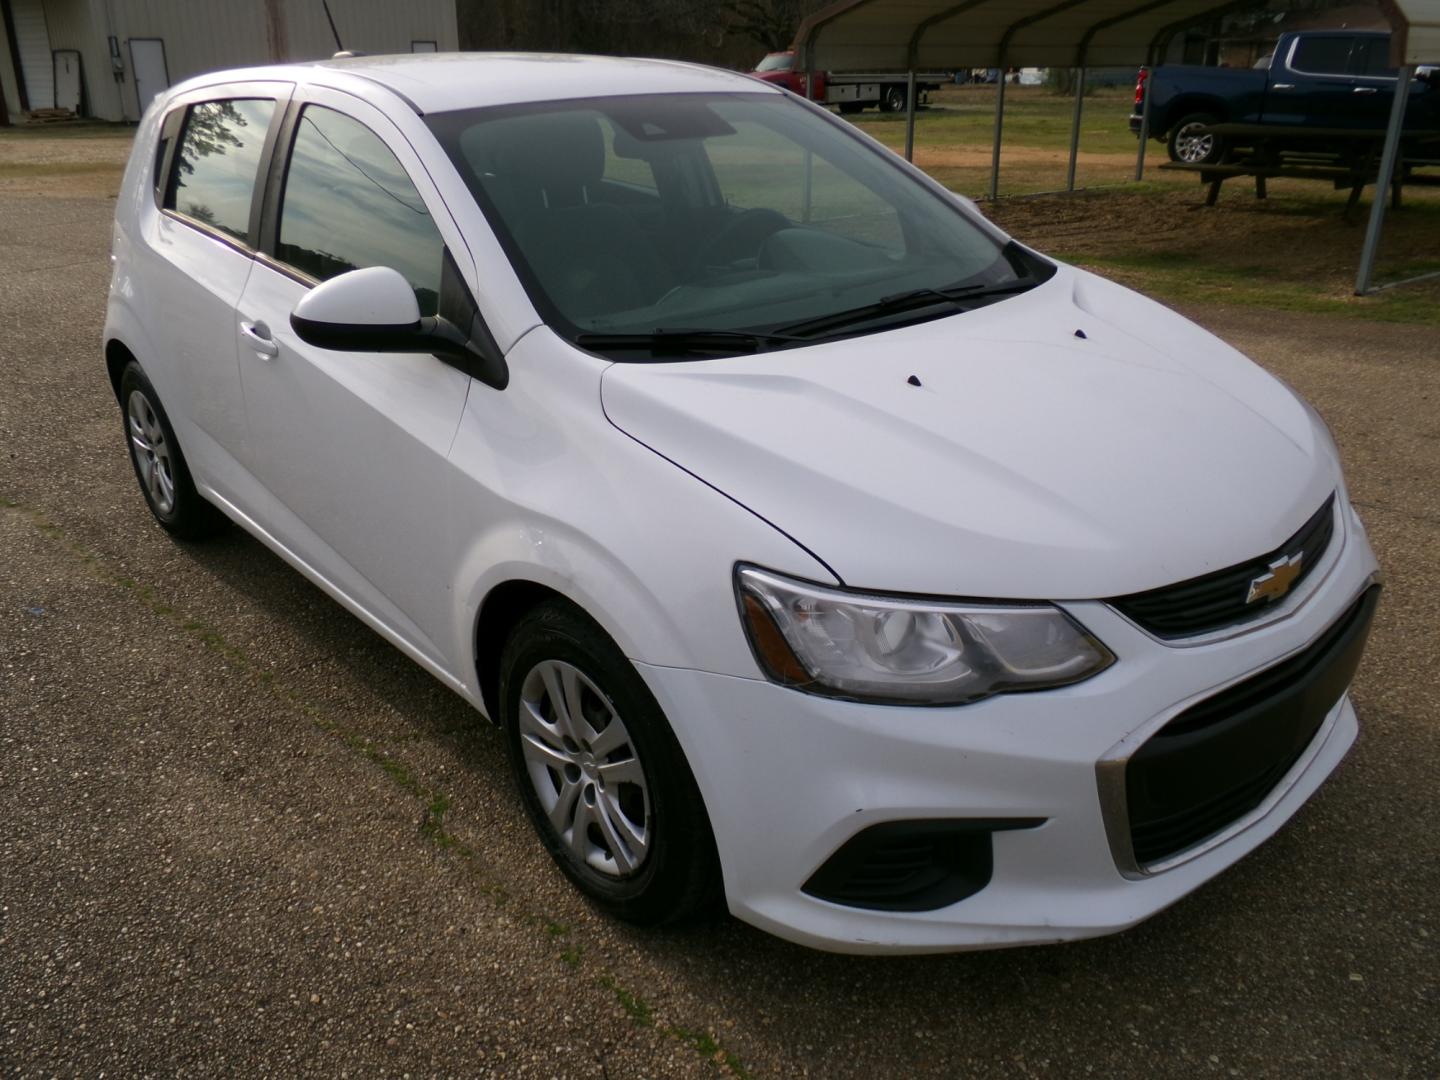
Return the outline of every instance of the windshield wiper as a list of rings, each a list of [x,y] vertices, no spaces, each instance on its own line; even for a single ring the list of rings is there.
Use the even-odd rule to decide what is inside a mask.
[[[883,297],[873,303],[815,318],[780,328],[779,333],[801,336],[812,340],[816,335],[872,320],[885,315],[945,304],[957,310],[967,310],[972,301],[1026,291],[1039,283],[1029,277],[1012,282],[995,285],[974,284],[941,289],[919,288]]]
[[[573,339],[579,347],[601,351],[611,349],[620,350],[650,351],[654,353],[723,352],[758,352],[775,345],[809,343],[809,339],[786,333],[702,328],[659,328],[649,333],[584,333]]]

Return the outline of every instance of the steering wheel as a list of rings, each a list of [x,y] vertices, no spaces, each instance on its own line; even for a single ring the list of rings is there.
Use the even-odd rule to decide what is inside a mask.
[[[780,230],[791,227],[791,222],[780,212],[767,208],[751,208],[743,211],[726,222],[717,233],[701,245],[692,262],[692,270],[698,272],[713,266],[727,266],[741,258],[756,257],[765,240]]]

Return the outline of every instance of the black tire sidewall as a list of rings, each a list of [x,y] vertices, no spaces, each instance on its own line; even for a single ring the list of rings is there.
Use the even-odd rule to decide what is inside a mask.
[[[1214,124],[1222,122],[1218,116],[1206,113],[1192,113],[1181,118],[1171,129],[1167,142],[1167,150],[1171,161],[1181,162],[1176,149],[1177,142],[1181,133],[1186,127],[1196,124]],[[1222,138],[1214,136],[1211,153],[1200,162],[1192,162],[1183,164],[1217,164],[1224,158],[1226,147]]]
[[[626,921],[652,925],[682,920],[710,908],[718,879],[712,835],[692,773],[663,713],[631,663],[603,631],[577,609],[557,600],[542,604],[521,620],[502,652],[499,699],[510,765],[526,812],[547,850],[569,879],[603,910]],[[532,784],[521,748],[518,718],[523,682],[531,670],[543,660],[560,660],[578,668],[605,694],[626,726],[645,776],[650,798],[650,848],[639,870],[627,878],[614,878],[596,871],[572,852],[548,821]]]
[[[171,534],[184,539],[198,539],[210,535],[223,526],[223,516],[197,492],[194,486],[188,467],[171,423],[157,392],[139,364],[131,360],[122,373],[119,386],[119,400],[123,432],[128,456],[142,496],[155,520]],[[155,504],[145,484],[135,453],[130,431],[129,404],[132,393],[139,391],[148,401],[169,445],[171,457],[171,475],[175,492],[174,507],[167,513],[161,511]]]

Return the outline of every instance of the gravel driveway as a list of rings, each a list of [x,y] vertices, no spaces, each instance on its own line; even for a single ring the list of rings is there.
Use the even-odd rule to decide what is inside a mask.
[[[1343,768],[1289,826],[1248,860],[1151,922],[1117,937],[1069,946],[930,958],[867,960],[808,953],[731,921],[683,932],[637,933],[598,918],[571,892],[530,834],[505,769],[501,739],[444,689],[243,533],[198,546],[176,546],[151,521],[135,488],[99,355],[111,200],[0,193],[0,823],[0,1068],[14,1074],[219,1074],[641,1076],[1434,1076],[1440,1072],[1440,813],[1436,799],[1440,741],[1440,483],[1440,347],[1434,329],[1211,309],[1190,313],[1306,392],[1334,426],[1389,583],[1356,692],[1363,737]]]

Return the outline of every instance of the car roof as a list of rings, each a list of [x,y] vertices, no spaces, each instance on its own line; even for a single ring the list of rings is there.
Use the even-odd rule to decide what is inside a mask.
[[[454,52],[339,57],[329,60],[210,73],[174,88],[177,93],[207,83],[281,79],[353,89],[355,78],[389,88],[422,114],[493,105],[636,94],[725,92],[782,93],[774,86],[734,72],[678,61],[561,54]]]

